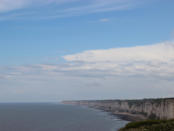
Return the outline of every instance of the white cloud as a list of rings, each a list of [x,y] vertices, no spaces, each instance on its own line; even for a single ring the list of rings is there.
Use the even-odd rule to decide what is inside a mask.
[[[123,48],[116,48],[101,50],[90,50],[75,54],[63,56],[66,62],[61,64],[51,64],[53,65],[45,64],[38,65],[22,66],[12,67],[0,68],[0,74],[1,78],[12,78],[16,76],[25,75],[29,76],[35,74],[47,74],[47,76],[52,75],[64,75],[80,77],[93,77],[116,76],[134,76],[138,75],[145,76],[163,77],[165,79],[169,79],[174,76],[174,42],[162,42],[164,43],[152,44],[154,45],[139,46]]]
[[[77,70],[79,69],[84,70],[104,70],[109,71],[113,74],[135,75],[139,74],[148,75],[155,75],[164,76],[173,75],[174,73],[174,61],[174,43],[172,42],[163,42],[165,43],[161,43],[152,45],[144,46],[140,46],[124,48],[116,48],[105,50],[93,50],[85,51],[81,53],[63,56],[65,60],[74,63],[79,63],[74,67],[70,67],[71,70]]]
[[[40,18],[44,19],[53,18],[57,18],[73,16],[88,14],[95,13],[105,12],[129,9],[135,7],[141,1],[135,0],[89,0],[85,1],[83,0],[0,0],[0,12],[1,20],[7,19],[22,18]],[[22,10],[22,14],[20,11],[16,13],[15,11],[13,14],[13,11],[18,10],[20,9],[28,9],[26,10]],[[104,19],[101,21],[105,22],[108,20]],[[61,7],[60,4],[64,4]],[[49,8],[52,7],[54,8]]]
[[[25,8],[29,6],[32,6],[41,5],[54,3],[59,4],[65,3],[69,2],[68,3],[76,1],[79,1],[77,0],[0,0],[0,12],[5,12],[13,10]]]
[[[98,20],[101,22],[109,22],[111,20],[107,18],[103,18],[103,19]]]
[[[0,67],[0,101],[5,102],[18,101],[56,101],[64,99],[111,99],[118,98],[116,99],[137,98],[160,97],[172,97],[174,92],[174,87],[173,89],[174,81],[174,42],[164,42],[159,44],[122,48],[117,48],[102,50],[94,50],[86,51],[81,53],[64,56],[64,57],[67,62],[60,64],[38,64],[34,65],[22,66]]]
[[[0,0],[0,12],[4,12],[8,11],[22,8],[29,4],[29,1],[25,0]]]

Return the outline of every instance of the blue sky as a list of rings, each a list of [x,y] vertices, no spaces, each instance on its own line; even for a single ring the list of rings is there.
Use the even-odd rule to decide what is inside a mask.
[[[102,0],[88,0],[84,2],[83,0],[24,0],[0,0],[0,80],[4,95],[0,97],[0,101],[21,101],[21,99],[25,101],[55,101],[63,99],[92,99],[123,98],[159,97],[171,96],[170,93],[174,92],[171,86],[173,84],[170,80],[172,76],[173,69],[163,73],[163,69],[169,69],[173,64],[173,59],[172,54],[174,34],[174,19],[173,15],[174,9],[174,0],[110,0],[106,1]],[[117,95],[126,90],[137,90],[141,93],[146,92],[140,96],[134,94],[122,95]],[[141,79],[139,85],[145,86],[138,90],[135,84],[123,85],[125,79],[131,83]],[[113,65],[122,71],[116,71],[116,74],[111,74]],[[97,89],[101,89],[101,97],[96,97]],[[67,79],[75,86],[71,88],[66,83]],[[156,88],[154,81],[159,81],[160,89]],[[159,95],[151,93],[151,90],[159,90]],[[109,60],[111,65],[100,67],[101,61],[104,66]],[[105,78],[105,83],[100,76],[112,77],[111,79]],[[125,68],[123,70],[118,63],[124,63]],[[55,81],[45,76],[49,76],[58,78]],[[74,84],[79,80],[83,81],[78,85]],[[115,87],[114,81],[118,81],[118,87]],[[39,78],[35,83],[30,79]],[[128,70],[127,65],[135,65]],[[115,56],[108,55],[111,51]],[[28,98],[33,93],[33,99]],[[135,50],[135,54],[128,58]],[[160,63],[166,63],[167,66],[164,66]],[[138,68],[143,65],[143,70]],[[138,52],[144,52],[145,56]],[[143,56],[137,59],[137,55]],[[147,70],[154,72],[150,74]],[[151,54],[150,59],[147,53]],[[122,58],[117,58],[117,54]],[[146,85],[147,81],[152,81]],[[8,98],[5,94],[10,94]],[[149,52],[150,48],[154,50]],[[159,54],[159,57],[153,57]],[[154,69],[153,66],[159,66]],[[108,82],[110,86],[107,89]],[[73,93],[64,93],[68,91]],[[47,83],[43,84],[46,79]],[[94,86],[94,90],[90,89]],[[54,92],[62,92],[60,94]],[[124,85],[125,89],[121,88]],[[152,89],[148,87],[155,87]],[[22,77],[24,80],[20,80]],[[164,88],[160,86],[164,85]],[[135,76],[132,78],[128,77]],[[104,50],[107,52],[102,52]]]
[[[66,54],[78,52],[85,50],[94,49],[105,49],[109,48],[130,46],[151,44],[163,41],[170,40],[174,27],[173,6],[174,2],[171,0],[164,1],[162,0],[154,0],[153,2],[146,0],[143,4],[137,5],[134,7],[122,10],[94,13],[85,14],[85,13],[78,16],[67,16],[64,18],[48,18],[46,19],[32,18],[32,16],[22,16],[0,21],[0,34],[1,38],[0,40],[1,46],[0,51],[1,65],[9,65],[39,63],[47,62],[47,63],[55,61],[47,61],[47,58],[56,58]],[[42,9],[39,9],[42,17],[49,17],[43,14],[47,11],[42,11]],[[18,13],[22,13],[26,8],[18,10],[17,9]],[[72,3],[67,3],[69,7],[74,7]],[[7,12],[1,12],[0,16],[4,16]],[[17,10],[13,10],[7,13],[12,14]],[[102,22],[102,19],[109,19],[105,22]],[[27,12],[33,12],[29,8]]]

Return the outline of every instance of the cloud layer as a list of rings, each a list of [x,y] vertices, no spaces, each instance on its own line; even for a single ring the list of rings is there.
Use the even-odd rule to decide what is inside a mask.
[[[67,3],[73,2],[78,0],[0,0],[0,12],[5,12],[14,10],[26,8],[32,6],[47,5],[52,3],[61,4],[65,3],[69,2]]]
[[[92,70],[102,70],[109,71],[113,74],[128,75],[128,74],[133,75],[140,75],[138,74],[147,75],[168,76],[173,75],[174,73],[174,61],[174,43],[172,42],[164,42],[166,43],[161,43],[152,45],[144,46],[140,46],[125,48],[116,48],[105,50],[95,50],[85,51],[81,53],[70,55],[64,56],[64,59],[70,62],[74,63],[78,63],[76,67],[71,67],[71,69]]]
[[[52,18],[57,18],[73,16],[88,14],[94,13],[107,12],[121,10],[129,9],[135,7],[142,2],[135,0],[106,0],[108,1],[102,0],[86,0],[88,1],[80,0],[0,0],[0,12],[1,20],[5,19],[20,18],[39,18],[43,19]],[[21,13],[20,9],[21,10],[23,11]]]
[[[170,79],[174,77],[174,42],[165,42],[157,44],[142,46],[129,47],[125,48],[115,48],[103,50],[93,50],[85,51],[80,53],[63,56],[66,61],[61,64],[51,64],[53,65],[45,64],[40,64],[24,66],[0,67],[0,79],[14,79],[17,77],[23,77],[23,76],[34,79],[37,78],[47,78],[47,76],[65,76],[78,77],[76,78],[83,77],[100,78],[114,76],[118,77],[119,76],[136,76],[151,77],[155,77],[167,79]]]
[[[122,48],[117,48],[102,50],[91,50],[80,53],[69,55],[63,56],[66,61],[61,64],[39,64],[24,66],[18,66],[0,67],[0,86],[1,90],[0,95],[0,101],[25,101],[56,101],[64,99],[111,99],[115,98],[119,99],[134,98],[161,97],[172,97],[174,92],[174,87],[173,89],[174,81],[174,42],[164,42],[162,43],[145,46],[141,46]]]

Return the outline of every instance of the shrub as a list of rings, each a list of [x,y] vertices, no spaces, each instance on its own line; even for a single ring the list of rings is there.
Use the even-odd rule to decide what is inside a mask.
[[[174,120],[146,120],[148,121],[133,122],[129,123],[123,128],[118,131],[174,131]]]

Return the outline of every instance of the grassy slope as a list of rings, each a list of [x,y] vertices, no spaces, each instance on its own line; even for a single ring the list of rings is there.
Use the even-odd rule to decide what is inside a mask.
[[[174,131],[174,120],[146,120],[148,121],[133,122],[129,123],[123,128],[118,131]]]

